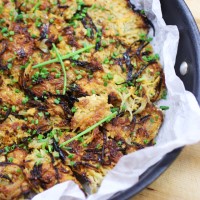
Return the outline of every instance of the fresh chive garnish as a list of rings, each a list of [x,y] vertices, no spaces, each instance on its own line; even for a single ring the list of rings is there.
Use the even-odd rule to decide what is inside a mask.
[[[105,122],[107,122],[111,120],[116,116],[118,112],[115,112],[111,114],[106,117],[95,124],[91,126],[82,132],[66,141],[61,144],[60,143],[60,147],[62,147],[79,138],[84,135],[93,130],[97,127],[104,123]]]
[[[60,53],[59,53],[57,48],[56,48],[55,44],[52,44],[54,50],[59,60],[62,67],[63,72],[64,76],[64,82],[63,91],[63,95],[65,95],[66,94],[67,80],[66,70],[62,59]]]
[[[95,45],[91,45],[87,46],[74,52],[68,53],[69,54],[62,56],[64,55],[61,55],[61,59],[63,60],[68,59],[77,55],[81,53],[89,50],[95,47]],[[33,66],[32,68],[38,68],[52,63],[59,62],[59,59],[58,58],[54,58],[56,59],[49,60],[42,63],[40,63],[38,64]]]

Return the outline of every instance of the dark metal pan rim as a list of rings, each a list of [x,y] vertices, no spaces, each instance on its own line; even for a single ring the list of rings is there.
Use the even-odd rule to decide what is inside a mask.
[[[176,25],[178,26],[180,33],[180,41],[176,63],[175,68],[177,74],[182,80],[187,90],[191,91],[195,95],[200,105],[200,34],[194,19],[189,9],[183,0],[161,0],[161,4],[164,18],[167,24]],[[115,200],[119,200],[123,199],[124,200],[128,199],[132,197],[142,190],[155,180],[168,168],[177,157],[180,153],[183,147],[175,150],[165,155],[161,160],[151,167],[143,174],[140,177],[139,182],[130,188],[124,191],[117,193],[110,199]],[[179,68],[180,64],[184,61],[188,62],[190,66],[189,73],[184,77],[180,75]]]

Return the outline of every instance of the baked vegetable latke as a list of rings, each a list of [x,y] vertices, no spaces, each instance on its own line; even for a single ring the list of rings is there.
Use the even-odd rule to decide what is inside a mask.
[[[114,167],[120,158],[124,155],[154,144],[154,140],[163,121],[163,113],[153,103],[166,96],[165,84],[163,71],[159,63],[159,56],[153,53],[150,43],[152,39],[147,36],[149,29],[154,28],[143,11],[138,10],[126,0],[24,0],[0,0],[0,199],[9,199],[28,198],[29,194],[35,194],[43,191],[59,183],[70,180],[76,183],[88,194],[96,191],[107,172]]]

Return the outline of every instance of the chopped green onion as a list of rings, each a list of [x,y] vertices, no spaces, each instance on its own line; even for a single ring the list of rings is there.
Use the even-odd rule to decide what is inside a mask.
[[[96,92],[93,88],[91,91],[92,94],[96,94]]]
[[[40,134],[38,136],[38,140],[40,140],[44,138],[44,136]]]
[[[75,156],[73,154],[69,154],[68,157],[70,159],[71,159]]]
[[[156,121],[152,118],[150,118],[150,122],[153,123]]]
[[[59,104],[60,103],[60,99],[58,98],[59,99],[55,99],[54,102],[55,104]]]
[[[41,19],[37,18],[35,24],[37,28],[39,28],[43,25],[42,24],[39,20]]]
[[[20,90],[19,89],[15,89],[15,93],[20,93]]]
[[[12,112],[16,112],[16,108],[13,104],[12,108]]]
[[[111,73],[107,73],[107,77],[110,81],[111,80],[113,79],[113,75]]]
[[[58,36],[58,39],[60,43],[63,39],[63,37],[62,36]]]
[[[56,90],[56,94],[60,94],[60,90]]]
[[[10,69],[12,68],[12,64],[10,63],[9,62],[7,66],[9,70]]]
[[[10,150],[9,146],[6,146],[4,149],[6,153],[7,151],[7,154]]]
[[[51,114],[49,112],[45,112],[46,117],[47,116]]]
[[[168,110],[169,108],[169,106],[160,106],[160,109],[163,110]]]
[[[17,173],[21,173],[21,169],[17,169],[16,171]]]
[[[55,151],[54,150],[53,155],[55,158],[59,158],[59,153]]]
[[[33,34],[30,36],[35,39],[36,37],[37,39],[37,35]]]
[[[147,62],[151,62],[159,60],[160,58],[158,54],[154,54],[156,55],[144,56],[142,56],[142,59]]]
[[[5,33],[9,30],[7,29],[9,28],[6,27],[2,28],[1,32],[4,33]]]
[[[39,158],[42,158],[42,155],[39,153],[38,153],[35,155]]]
[[[83,143],[84,140],[83,137],[79,137],[81,138],[78,138],[78,141],[82,143]]]
[[[6,160],[9,160],[7,161],[12,163],[13,162],[13,158],[11,157],[10,157]]]
[[[43,117],[43,113],[41,112],[40,112],[37,114],[41,117]]]
[[[120,108],[114,107],[112,108],[111,109],[112,114],[113,113],[120,110],[118,109]]]
[[[82,79],[82,75],[80,74],[76,76],[77,81],[78,80]]]
[[[7,111],[8,109],[5,105],[3,108],[4,111]]]
[[[165,89],[162,93],[161,98],[165,100],[167,99],[167,91]]]
[[[0,19],[0,24],[5,22],[5,19]]]
[[[13,31],[9,31],[9,35],[12,36],[16,33]]]
[[[122,144],[122,141],[118,141],[117,144],[119,146],[123,145]]]
[[[52,18],[48,21],[51,23],[55,22],[54,21],[54,19]]]
[[[91,37],[91,30],[92,32],[91,28],[87,28],[87,34],[86,32],[87,37]]]
[[[76,107],[72,107],[71,112],[74,113],[78,110],[77,109]]]
[[[75,164],[75,162],[71,161],[70,164],[70,166],[74,166]]]
[[[145,15],[145,11],[143,10],[142,10],[139,12],[143,15]]]
[[[105,87],[109,84],[108,83],[107,81],[104,81],[104,85]]]
[[[141,77],[143,78],[140,78],[136,79],[136,82],[141,82],[145,80],[145,78]]]
[[[97,144],[96,147],[96,149],[100,149],[101,145],[99,144]]]
[[[144,144],[148,144],[149,142],[149,140],[145,139],[143,141]]]
[[[22,99],[22,103],[25,104],[27,103],[29,99],[27,95],[26,97]]]
[[[51,154],[52,153],[53,147],[52,145],[48,145],[48,150]]]
[[[105,58],[103,62],[103,64],[108,64],[110,62],[108,58]]]

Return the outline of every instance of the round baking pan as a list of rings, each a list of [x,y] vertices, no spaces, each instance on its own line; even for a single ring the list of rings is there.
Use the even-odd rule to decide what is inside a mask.
[[[177,74],[181,79],[184,83],[186,89],[192,92],[196,97],[200,104],[200,34],[196,24],[192,15],[187,6],[183,0],[161,0],[162,11],[165,22],[169,25],[177,25],[180,33],[180,40],[176,62],[175,69]],[[117,193],[110,199],[115,200],[121,199],[125,200],[131,198],[139,192],[146,187],[161,175],[170,165],[176,158],[179,154],[183,148],[179,148],[166,155],[157,163],[148,169],[145,173],[140,176],[139,182],[130,188],[124,191]],[[185,61],[189,67],[186,75],[182,76],[179,71],[181,63]]]

